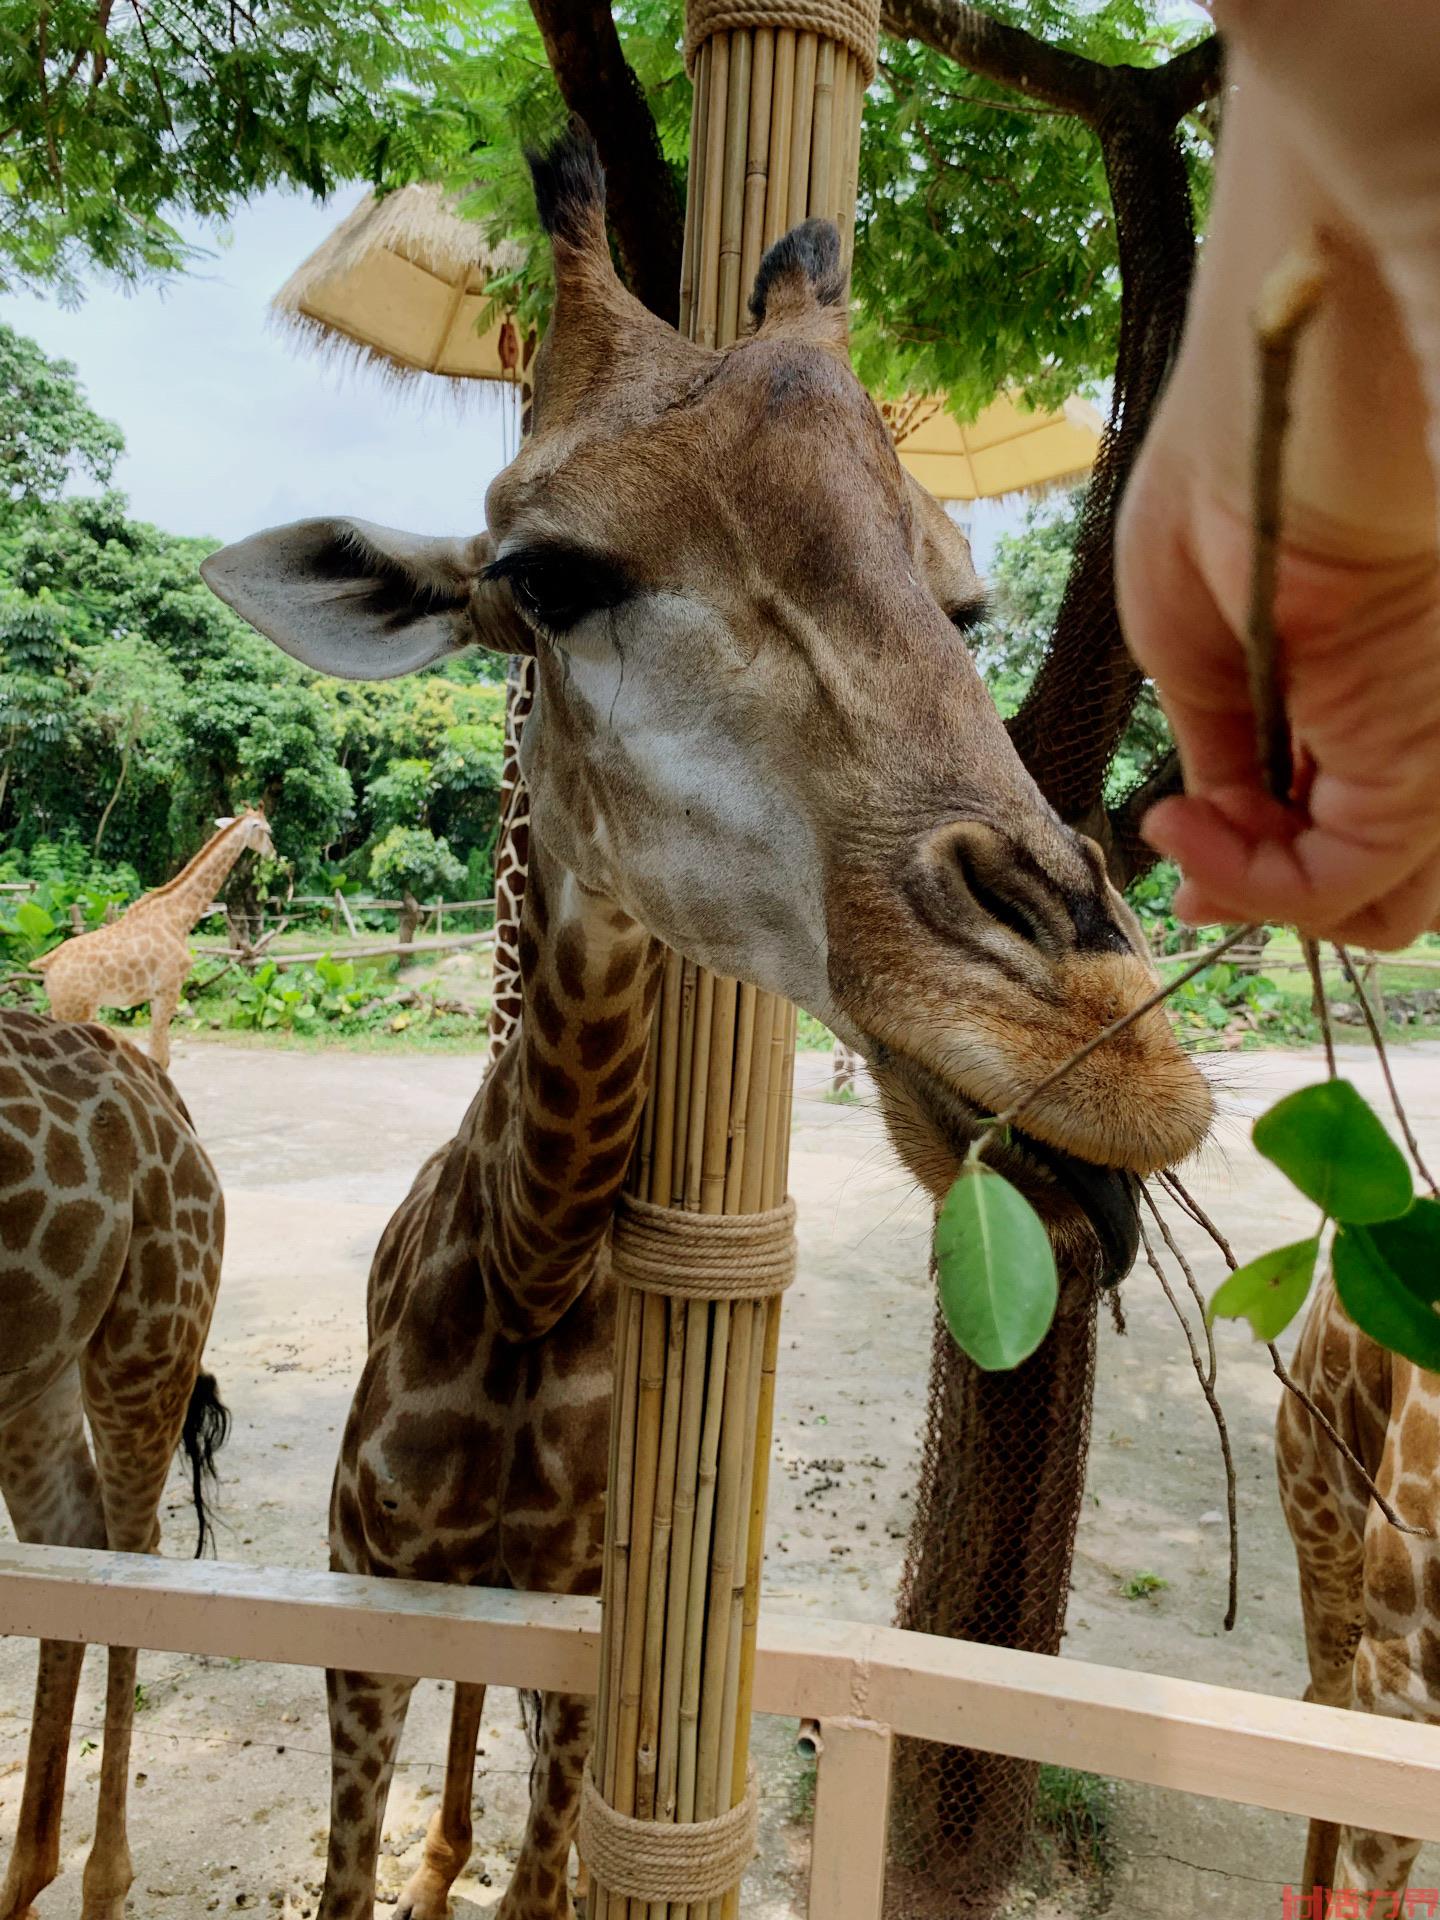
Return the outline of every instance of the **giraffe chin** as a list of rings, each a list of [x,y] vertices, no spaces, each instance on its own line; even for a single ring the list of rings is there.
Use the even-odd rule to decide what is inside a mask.
[[[1092,1269],[1096,1283],[1105,1288],[1119,1283],[1132,1268],[1139,1248],[1138,1180],[1129,1170],[1098,1165],[1011,1127],[1007,1143],[987,1151],[986,1162],[1012,1181],[1029,1199],[1048,1228],[1058,1259],[1078,1260]],[[938,1200],[955,1180],[986,1113],[917,1063],[883,1046],[872,1046],[869,1057],[888,1130],[901,1159]]]

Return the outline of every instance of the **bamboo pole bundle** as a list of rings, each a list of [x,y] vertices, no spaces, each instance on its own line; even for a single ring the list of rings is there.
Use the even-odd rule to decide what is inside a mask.
[[[782,1289],[794,1260],[787,1180],[796,1016],[791,1006],[744,983],[718,978],[673,954],[667,957],[652,1040],[652,1085],[627,1199],[616,1218],[615,1263],[619,1295],[599,1707],[580,1838],[591,1871],[591,1920],[737,1920],[740,1876],[754,1836],[748,1748]],[[726,348],[750,325],[747,302],[763,252],[792,225],[814,214],[851,228],[861,102],[873,67],[878,13],[862,0],[796,0],[769,25],[728,25],[724,0],[692,0],[687,42],[694,82],[690,183],[681,294],[681,327],[702,344]],[[720,1878],[667,1879],[667,1846],[708,1837],[728,1861]],[[751,1260],[759,1278],[706,1292],[694,1274],[742,1266]],[[654,1249],[675,1246],[673,1279]]]

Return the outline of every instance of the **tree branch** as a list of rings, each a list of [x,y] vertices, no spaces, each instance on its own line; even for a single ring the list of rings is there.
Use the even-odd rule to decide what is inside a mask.
[[[1218,95],[1223,84],[1223,51],[1218,35],[1210,34],[1174,56],[1163,65],[1145,71],[1157,108],[1175,122]]]
[[[919,40],[971,70],[1038,101],[1090,121],[1099,110],[1108,69],[1086,57],[1055,47],[1022,29],[1000,22],[965,0],[882,0],[882,30],[897,38]]]
[[[596,141],[606,173],[608,211],[626,278],[634,294],[652,311],[672,324],[677,323],[684,226],[680,202],[644,92],[626,59],[607,0],[529,0],[559,89],[568,108],[587,124]]]
[[[1105,64],[1051,44],[1020,28],[1002,23],[965,0],[882,0],[882,29],[894,37],[919,40],[971,71],[1094,125],[1107,105],[1128,88],[1147,98],[1151,111],[1171,126],[1217,92],[1223,79],[1219,38],[1212,33],[1157,68]]]

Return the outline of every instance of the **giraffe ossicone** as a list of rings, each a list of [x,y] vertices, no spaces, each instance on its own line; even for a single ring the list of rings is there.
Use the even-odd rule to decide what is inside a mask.
[[[125,1009],[150,1004],[149,1056],[162,1068],[170,1064],[169,1030],[192,965],[186,941],[195,923],[209,909],[236,860],[248,849],[272,857],[275,850],[263,809],[252,808],[240,815],[216,820],[217,831],[175,877],[134,902],[115,922],[65,940],[32,964],[40,972],[54,1018],[69,1021],[92,1021],[100,1007]]]
[[[613,1326],[608,1235],[641,1120],[661,940],[700,964],[795,999],[865,1057],[900,1156],[934,1194],[951,1184],[981,1115],[1002,1110],[1151,988],[1155,977],[1134,918],[1107,881],[1098,850],[1060,823],[1022,767],[962,639],[984,604],[966,539],[900,467],[882,420],[850,369],[834,232],[815,222],[767,254],[756,283],[753,333],[720,352],[687,341],[635,302],[614,275],[595,151],[579,136],[533,166],[555,264],[555,314],[536,363],[533,434],[488,494],[486,532],[432,541],[347,519],[312,520],[258,535],[205,561],[211,588],[286,651],[320,670],[364,679],[417,670],[471,644],[534,659],[535,700],[521,744],[532,852],[518,939],[524,1014],[453,1139],[427,1162],[381,1239],[369,1279],[369,1352],[342,1441],[330,1518],[333,1564],[355,1571],[586,1594],[599,1589]],[[1035,1200],[1059,1245],[1113,1276],[1135,1253],[1134,1176],[1185,1157],[1208,1130],[1210,1092],[1157,1010],[1138,1020],[1046,1094],[997,1161]],[[331,1674],[332,1826],[320,1920],[371,1920],[379,1828],[410,1684],[372,1674]],[[570,1920],[566,1877],[588,1731],[586,1702],[546,1699],[529,1826],[500,1920]],[[438,1920],[470,1844],[470,1782],[483,1688],[457,1687],[445,1796],[396,1920]]]

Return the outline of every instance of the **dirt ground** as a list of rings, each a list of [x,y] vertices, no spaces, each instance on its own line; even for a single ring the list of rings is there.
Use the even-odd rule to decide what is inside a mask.
[[[452,1130],[478,1081],[477,1058],[309,1052],[189,1041],[179,1047],[174,1072],[225,1182],[230,1226],[224,1285],[208,1356],[237,1419],[223,1462],[222,1558],[258,1563],[323,1566],[325,1509],[334,1448],[362,1353],[365,1273],[376,1236],[422,1158]],[[930,1332],[926,1205],[896,1168],[869,1102],[836,1105],[822,1097],[828,1061],[800,1056],[791,1180],[801,1213],[801,1275],[787,1303],[767,1565],[768,1605],[877,1623],[890,1617],[909,1515]],[[1237,1459],[1243,1551],[1239,1626],[1224,1635],[1223,1485],[1214,1434],[1170,1309],[1143,1267],[1125,1285],[1126,1338],[1103,1325],[1088,1497],[1079,1540],[1066,1655],[1293,1694],[1304,1684],[1293,1570],[1273,1485],[1269,1438],[1277,1384],[1243,1328],[1221,1327],[1221,1385]],[[135,1920],[176,1920],[242,1908],[313,1914],[325,1839],[328,1751],[321,1677],[309,1670],[143,1654],[131,1797]],[[1114,1910],[1146,1920],[1279,1915],[1281,1884],[1298,1876],[1304,1839],[1300,1821],[1121,1784],[1114,1798]],[[1311,1229],[1309,1210],[1247,1146],[1247,1120],[1277,1095],[1323,1071],[1312,1054],[1266,1053],[1216,1057],[1224,1121],[1192,1183],[1243,1257]],[[457,1915],[487,1913],[498,1900],[520,1825],[528,1760],[513,1695],[496,1691],[489,1704],[477,1779],[477,1853],[458,1887]],[[751,1920],[788,1920],[805,1912],[807,1783],[790,1722],[761,1721],[756,1735],[766,1789],[764,1858],[744,1901]],[[391,1801],[380,1873],[384,1916],[412,1867],[441,1781],[448,1688],[423,1682],[415,1694]],[[62,1876],[38,1904],[39,1920],[73,1917],[98,1782],[103,1663],[90,1657],[72,1744]],[[0,1857],[14,1832],[28,1719],[34,1648],[0,1642]],[[1440,1047],[1402,1050],[1397,1069],[1421,1142],[1440,1158]],[[165,1552],[187,1554],[194,1532],[177,1478],[165,1522]],[[1023,1897],[1016,1909],[1056,1919],[1086,1910],[1080,1892]],[[1378,1101],[1380,1079],[1365,1050],[1348,1047],[1344,1068]],[[1208,1292],[1220,1271],[1207,1241],[1180,1228]],[[1164,1583],[1136,1599],[1123,1591],[1141,1573]],[[1425,1857],[1416,1884],[1440,1881],[1440,1859]]]

